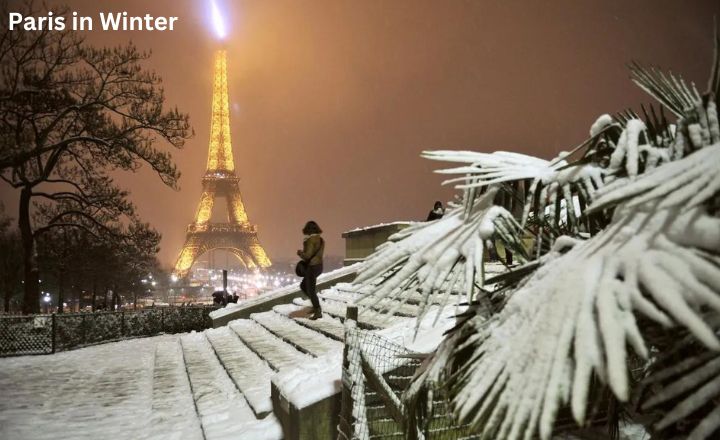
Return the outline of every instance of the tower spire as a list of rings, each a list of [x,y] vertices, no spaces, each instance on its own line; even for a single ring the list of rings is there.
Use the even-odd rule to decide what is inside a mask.
[[[214,74],[212,104],[212,111],[209,150],[207,166],[207,174],[216,173],[234,173],[235,168],[233,158],[231,137],[230,133],[228,91],[227,74],[227,55],[225,49],[221,49],[216,52],[214,62]]]

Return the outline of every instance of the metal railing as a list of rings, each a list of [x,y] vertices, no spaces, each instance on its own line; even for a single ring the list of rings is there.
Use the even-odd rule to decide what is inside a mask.
[[[371,331],[359,328],[357,324],[358,310],[356,306],[348,306],[345,324],[345,344],[343,358],[341,405],[337,440],[399,440],[409,438],[423,438],[427,440],[477,440],[481,436],[472,432],[469,425],[458,423],[452,414],[448,397],[442,389],[434,390],[431,411],[422,422],[410,416],[411,409],[405,395],[421,362],[411,351]]]
[[[0,316],[0,356],[10,356],[44,354],[130,338],[152,336],[164,333],[179,333],[193,331],[201,331],[213,326],[209,314],[214,307],[168,307],[104,312],[52,314],[21,316]]]

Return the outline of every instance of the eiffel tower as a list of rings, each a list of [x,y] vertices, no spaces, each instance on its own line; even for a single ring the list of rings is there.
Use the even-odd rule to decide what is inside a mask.
[[[239,179],[235,173],[230,133],[227,76],[226,50],[218,50],[215,56],[211,127],[207,169],[202,181],[203,191],[194,221],[188,226],[185,243],[177,259],[173,273],[179,278],[186,276],[196,259],[206,252],[215,249],[225,249],[233,254],[249,269],[270,267],[271,263],[257,237],[257,227],[249,223],[239,188]],[[212,209],[217,197],[224,197],[227,204],[228,217],[225,223],[211,222]]]

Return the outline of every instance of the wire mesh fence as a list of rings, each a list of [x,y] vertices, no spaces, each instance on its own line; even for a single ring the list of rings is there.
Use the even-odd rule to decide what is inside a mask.
[[[155,308],[125,311],[19,316],[0,316],[0,356],[11,356],[37,354],[47,354],[100,343],[115,341],[128,338],[152,336],[164,333],[179,333],[193,331],[200,331],[212,327],[212,321],[209,315],[214,307],[172,307],[170,308]]]
[[[36,316],[4,316],[0,317],[0,356],[36,354],[48,354],[53,352],[53,338],[52,317],[49,315]]]
[[[358,313],[348,308],[348,318],[345,323],[345,349],[343,363],[343,387],[340,420],[338,428],[338,440],[367,440],[402,439],[406,438],[410,429],[420,433],[423,438],[436,440],[479,439],[480,437],[472,432],[468,425],[458,424],[452,415],[448,398],[442,389],[435,390],[431,412],[423,422],[423,426],[409,426],[408,408],[402,396],[408,388],[421,362],[414,354],[405,348],[369,330],[360,329],[350,315]]]

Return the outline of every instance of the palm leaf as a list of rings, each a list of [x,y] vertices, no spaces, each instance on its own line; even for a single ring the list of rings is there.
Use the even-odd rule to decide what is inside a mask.
[[[710,307],[720,311],[720,302],[716,296],[720,291],[720,268],[704,259],[692,249],[673,244],[666,234],[664,219],[653,219],[644,214],[636,214],[620,220],[592,239],[578,244],[565,254],[554,252],[544,257],[540,268],[513,292],[503,311],[489,321],[477,321],[462,330],[469,333],[463,346],[453,347],[459,352],[470,347],[475,354],[467,363],[453,364],[453,360],[445,360],[450,370],[458,369],[452,381],[455,405],[460,420],[473,423],[482,433],[493,433],[497,439],[529,438],[538,432],[542,438],[549,438],[560,406],[570,404],[576,421],[581,425],[585,421],[590,379],[595,373],[607,384],[619,400],[626,402],[629,396],[628,354],[625,347],[628,343],[639,356],[647,358],[648,350],[636,321],[637,313],[661,325],[684,327],[710,348],[719,350],[720,344],[712,331],[697,312],[697,307]]]
[[[521,154],[501,152],[489,153],[457,152],[449,151],[423,152],[424,157],[439,161],[462,162],[468,164],[460,167],[438,170],[440,174],[461,175],[447,180],[442,184],[455,184],[456,188],[464,190],[477,189],[500,183],[531,181],[527,186],[527,194],[521,216],[521,224],[525,224],[529,217],[537,215],[548,216],[551,223],[558,227],[561,223],[576,233],[581,229],[580,218],[582,214],[579,210],[578,197],[591,198],[595,190],[603,185],[601,169],[595,163],[585,163],[573,167],[563,158],[568,155],[563,155],[551,161]],[[582,144],[583,148],[591,143],[591,139]]]
[[[598,191],[595,199],[588,212],[595,212],[631,199],[630,206],[652,203],[657,204],[660,209],[675,206],[681,206],[689,209],[706,202],[720,191],[720,163],[717,159],[720,155],[720,143],[704,148],[685,158],[651,170],[644,175],[642,179],[634,180],[628,177],[616,180]]]
[[[383,304],[402,304],[410,294],[419,294],[420,317],[427,313],[431,304],[447,304],[449,300],[471,302],[477,285],[484,286],[485,254],[488,240],[497,239],[508,249],[512,250],[522,260],[527,258],[523,245],[519,238],[522,234],[520,226],[508,211],[492,203],[499,188],[494,186],[478,197],[468,213],[463,207],[456,207],[439,220],[413,226],[390,238],[389,242],[381,246],[368,258],[359,272],[351,290],[363,294],[358,303],[381,309],[391,314],[395,312],[391,305],[383,308]]]
[[[660,437],[680,437],[692,440],[702,440],[716,437],[720,424],[720,407],[717,402],[720,401],[720,353],[709,350],[693,341],[691,337],[671,338],[671,346],[665,348],[665,353],[650,366],[651,374],[642,382],[638,393],[642,401],[643,412],[657,411],[659,415],[653,424],[653,428]],[[711,322],[716,331],[720,329],[719,321],[716,316],[706,319]]]
[[[720,265],[715,254],[720,247],[720,238],[700,234],[701,230],[720,230],[720,220],[708,215],[702,205],[691,208],[674,206],[659,210],[654,206],[632,204],[633,198],[625,198],[618,208],[612,223],[603,231],[586,241],[559,239],[553,250],[539,260],[539,269],[518,283],[502,311],[490,320],[472,318],[457,332],[463,336],[447,340],[458,344],[445,351],[452,353],[474,353],[464,358],[453,355],[434,359],[449,375],[459,420],[472,423],[482,432],[500,439],[530,438],[538,432],[543,439],[550,436],[559,408],[569,404],[577,422],[582,425],[586,419],[589,383],[594,374],[606,383],[620,401],[627,401],[630,392],[626,343],[642,358],[649,352],[637,319],[648,319],[658,327],[682,327],[712,351],[720,349],[720,342],[699,311],[704,308],[720,311]],[[677,164],[678,169],[692,170],[704,150],[658,169]],[[653,172],[638,178],[635,183],[642,187],[655,178]],[[704,225],[694,230],[687,225]],[[714,168],[711,172],[720,176],[720,170]],[[608,192],[608,197],[621,199]]]
[[[679,117],[685,116],[686,112],[694,108],[696,102],[700,101],[700,97],[694,85],[688,86],[682,78],[671,73],[666,74],[654,67],[645,67],[636,62],[632,62],[629,66],[632,81]]]

